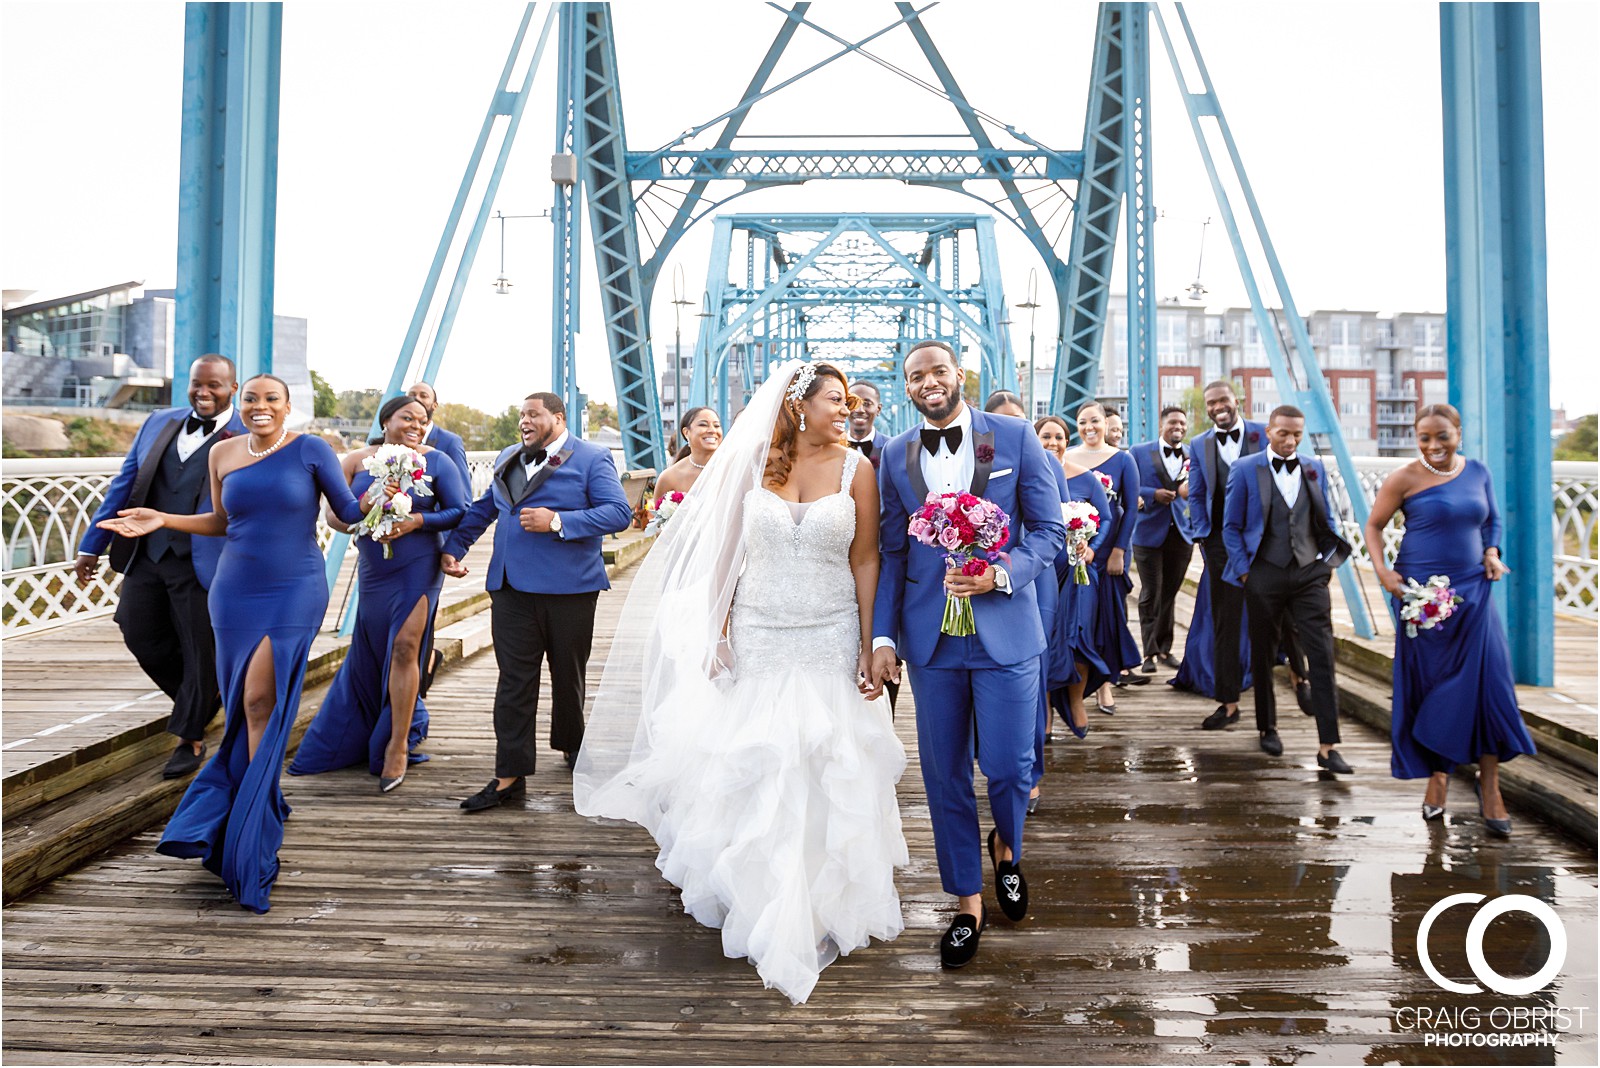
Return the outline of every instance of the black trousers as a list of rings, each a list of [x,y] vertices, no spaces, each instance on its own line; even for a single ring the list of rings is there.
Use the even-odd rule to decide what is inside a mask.
[[[166,731],[188,741],[200,741],[220,706],[215,643],[208,607],[207,592],[196,577],[191,558],[169,553],[157,561],[141,555],[123,577],[115,619],[122,632],[125,644],[149,678],[174,702]]]
[[[570,594],[528,593],[505,587],[491,593],[491,629],[499,673],[494,705],[496,745],[495,775],[506,778],[533,774],[536,761],[536,716],[541,684],[541,666],[548,660],[552,686],[550,747],[561,752],[577,752],[584,734],[585,675],[592,644],[598,591]]]
[[[1213,633],[1213,669],[1215,680],[1215,698],[1222,704],[1238,703],[1242,682],[1242,669],[1239,639],[1245,602],[1245,592],[1222,579],[1229,559],[1219,531],[1213,531],[1202,543],[1202,555],[1209,582],[1210,610]],[[1270,647],[1276,649],[1275,641]]]
[[[1142,651],[1145,658],[1171,654],[1174,634],[1175,600],[1192,557],[1192,545],[1184,539],[1175,526],[1170,526],[1164,541],[1159,546],[1143,547],[1134,544],[1132,551],[1140,585],[1138,600]]]
[[[1257,729],[1276,730],[1276,709],[1272,670],[1276,661],[1280,634],[1291,624],[1294,628],[1310,686],[1320,744],[1339,743],[1334,665],[1335,661],[1329,586],[1333,570],[1320,559],[1302,567],[1279,567],[1258,559],[1249,571],[1244,592],[1248,606]]]

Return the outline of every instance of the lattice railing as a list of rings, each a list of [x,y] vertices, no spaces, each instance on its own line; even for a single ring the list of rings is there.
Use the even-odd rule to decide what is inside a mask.
[[[98,575],[87,588],[79,588],[72,568],[76,553],[108,486],[122,465],[122,457],[98,458],[32,459],[6,460],[0,472],[0,504],[4,504],[1,526],[6,550],[0,610],[0,627],[6,635],[25,633],[110,614],[115,609],[121,577],[102,564]],[[489,485],[495,452],[469,453],[474,497]],[[334,532],[319,520],[316,540],[325,550]]]

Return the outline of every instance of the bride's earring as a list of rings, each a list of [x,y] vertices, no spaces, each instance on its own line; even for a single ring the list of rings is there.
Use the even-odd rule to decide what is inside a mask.
[[[806,428],[805,413],[801,410],[799,417],[799,430],[803,432]]]

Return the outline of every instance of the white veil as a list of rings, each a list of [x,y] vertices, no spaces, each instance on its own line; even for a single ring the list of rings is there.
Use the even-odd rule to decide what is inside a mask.
[[[653,721],[658,712],[669,717],[676,708],[701,707],[728,683],[732,660],[724,630],[744,557],[743,501],[750,490],[761,484],[774,427],[789,385],[802,361],[790,361],[775,369],[751,398],[635,573],[610,649],[574,771],[573,796],[578,813],[624,819],[654,827],[649,798],[631,773],[650,757],[655,747]]]

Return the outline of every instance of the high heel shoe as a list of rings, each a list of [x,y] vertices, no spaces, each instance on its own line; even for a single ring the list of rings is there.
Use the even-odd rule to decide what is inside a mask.
[[[1036,794],[1029,797],[1026,808],[1026,813],[1031,816],[1036,812],[1042,795]]]
[[[1090,730],[1090,725],[1087,723],[1081,727],[1077,726],[1068,717],[1067,725],[1074,736],[1080,739],[1085,739]]]
[[[401,785],[405,778],[404,770],[399,776],[393,778],[380,776],[379,781],[380,793],[386,794],[393,791]]]
[[[1421,806],[1422,818],[1426,821],[1432,822],[1441,820],[1445,814],[1446,810],[1444,806],[1435,806],[1423,801]]]
[[[1512,836],[1512,821],[1508,818],[1492,818],[1485,815],[1480,781],[1474,779],[1474,785],[1475,793],[1479,801],[1480,816],[1487,830],[1494,836],[1508,838]]]

